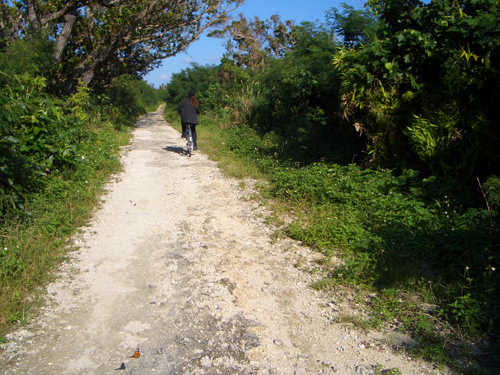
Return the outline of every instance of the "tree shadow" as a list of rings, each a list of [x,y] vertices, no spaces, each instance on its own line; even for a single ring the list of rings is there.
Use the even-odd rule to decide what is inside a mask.
[[[137,129],[137,128],[141,128],[148,127],[157,123],[157,115],[161,115],[161,113],[157,112],[150,112],[139,117],[135,123],[134,123],[133,127]]]
[[[348,165],[357,162],[361,162],[366,154],[366,149],[365,140],[356,133],[353,128],[346,127],[311,124],[305,121],[302,126],[292,127],[285,129],[274,129],[273,132],[277,139],[277,145],[275,149],[268,149],[268,153],[285,164],[290,163],[298,164],[303,167],[320,162],[328,164]],[[264,137],[267,132],[257,130],[260,136]]]

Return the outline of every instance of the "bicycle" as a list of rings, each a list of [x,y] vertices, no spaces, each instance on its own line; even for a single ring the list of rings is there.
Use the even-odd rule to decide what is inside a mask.
[[[192,134],[191,126],[192,125],[188,124],[186,126],[186,144],[188,156],[191,157],[192,153],[194,149],[194,144]]]

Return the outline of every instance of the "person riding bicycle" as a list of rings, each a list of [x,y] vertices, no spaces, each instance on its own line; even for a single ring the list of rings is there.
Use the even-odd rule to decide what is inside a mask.
[[[187,96],[181,102],[178,108],[178,113],[181,117],[182,132],[181,137],[186,138],[186,125],[191,125],[192,136],[195,150],[197,149],[197,145],[196,126],[199,122],[198,121],[198,114],[200,114],[199,103],[193,90],[190,90]]]

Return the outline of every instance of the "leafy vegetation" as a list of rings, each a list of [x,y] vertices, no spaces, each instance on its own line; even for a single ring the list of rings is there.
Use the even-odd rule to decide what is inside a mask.
[[[356,9],[344,3],[340,3],[343,10],[341,13],[337,8],[332,8],[326,12],[327,24],[332,31],[341,38],[342,41],[345,46],[350,47],[360,46],[362,44],[369,43],[370,39],[374,37],[377,29],[376,25],[377,21],[375,15],[366,9]]]
[[[500,33],[498,22],[500,7],[497,1],[433,1],[425,5],[419,1],[409,2],[404,6],[398,2],[373,0],[367,3],[378,12],[380,22],[375,39],[357,49],[342,49],[334,58],[342,83],[342,109],[346,118],[350,119],[368,139],[370,158],[379,165],[397,169],[412,168],[429,171],[434,175],[451,176],[466,179],[476,176],[484,177],[491,173],[498,174],[497,151],[499,138],[497,126],[499,93],[497,86],[499,69]]]
[[[252,70],[260,70],[264,68],[269,61],[268,57],[283,57],[286,53],[292,49],[297,42],[293,30],[294,22],[289,20],[283,23],[278,15],[273,15],[267,20],[261,20],[257,16],[251,21],[240,15],[240,19],[227,24],[223,28],[211,32],[209,36],[224,38],[227,42],[228,56],[240,66],[248,68]]]

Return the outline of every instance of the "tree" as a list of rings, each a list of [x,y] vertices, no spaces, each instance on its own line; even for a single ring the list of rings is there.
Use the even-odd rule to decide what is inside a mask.
[[[65,88],[68,92],[79,79],[90,86],[100,86],[109,84],[113,78],[125,74],[141,77],[159,65],[161,60],[174,55],[186,48],[189,44],[198,38],[203,31],[226,21],[229,13],[244,2],[244,0],[55,0],[48,1],[38,0],[24,0],[13,3],[1,0],[0,15],[1,37],[5,43],[10,43],[20,38],[27,38],[36,34],[42,34],[48,39],[54,42],[53,62],[59,65],[58,75],[53,77],[59,84],[65,79]]]
[[[327,29],[320,25],[305,22],[300,25],[294,27],[293,34],[295,45],[294,49],[287,52],[285,58],[272,60],[269,68],[257,77],[260,84],[261,93],[253,114],[254,122],[264,129],[294,129],[299,122],[301,127],[308,123],[314,126],[318,124],[330,124],[337,105],[338,87],[334,67],[331,62],[340,44],[333,42]]]
[[[374,35],[376,31],[376,18],[373,13],[367,10],[356,10],[352,7],[344,3],[340,4],[343,9],[342,14],[335,6],[326,12],[327,25],[331,28],[332,32],[339,35],[345,46],[349,48],[359,45],[368,41],[370,37]]]
[[[227,46],[228,55],[240,66],[252,69],[259,69],[267,65],[268,58],[280,58],[284,57],[285,53],[293,48],[295,44],[295,40],[293,32],[294,26],[293,21],[281,21],[279,15],[274,15],[268,20],[261,21],[257,16],[252,20],[248,20],[240,13],[240,19],[236,20],[220,29],[212,32],[210,36],[228,39]]]
[[[217,67],[209,65],[203,66],[193,63],[192,63],[190,67],[172,75],[170,82],[166,87],[164,93],[164,100],[168,103],[166,104],[177,108],[180,102],[187,94],[189,90],[194,90],[203,107],[203,111],[207,110],[206,104],[204,98],[204,93],[209,87],[209,86],[217,81],[216,74]]]

